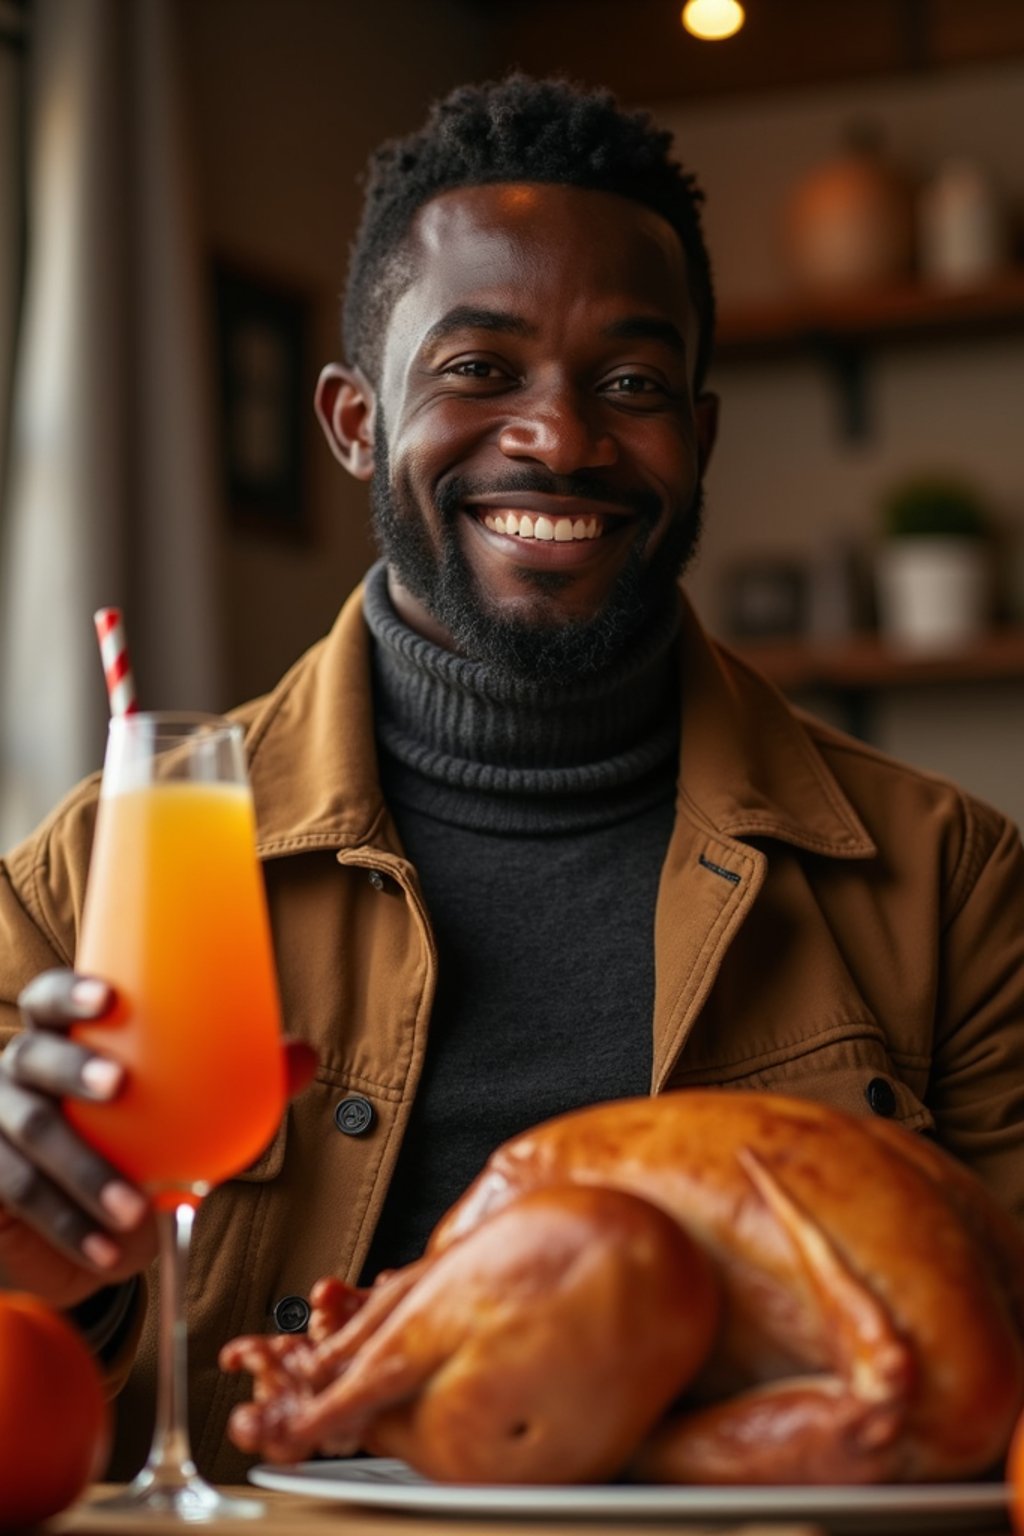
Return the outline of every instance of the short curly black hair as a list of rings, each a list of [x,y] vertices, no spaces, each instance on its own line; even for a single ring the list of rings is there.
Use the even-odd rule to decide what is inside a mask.
[[[655,126],[647,113],[624,111],[609,90],[589,90],[561,78],[535,79],[516,72],[499,81],[459,87],[433,105],[423,129],[407,137],[386,141],[370,159],[363,216],[351,251],[342,318],[344,354],[372,380],[377,377],[382,342],[391,308],[413,275],[406,260],[405,237],[419,208],[439,193],[457,187],[509,181],[554,183],[617,193],[654,209],[676,230],[684,250],[691,296],[700,326],[694,380],[700,388],[709,363],[714,331],[714,296],[709,260],[699,220],[703,196],[694,179],[670,155],[672,134]]]

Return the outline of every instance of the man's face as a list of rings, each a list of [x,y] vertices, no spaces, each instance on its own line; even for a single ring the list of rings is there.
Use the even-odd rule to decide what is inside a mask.
[[[501,184],[446,192],[421,209],[411,233],[412,281],[393,307],[382,353],[375,428],[373,496],[377,530],[389,567],[392,597],[407,623],[453,650],[528,678],[571,677],[605,666],[673,601],[676,576],[695,546],[699,528],[701,443],[691,384],[697,336],[679,238],[657,214],[616,195],[559,186]]]

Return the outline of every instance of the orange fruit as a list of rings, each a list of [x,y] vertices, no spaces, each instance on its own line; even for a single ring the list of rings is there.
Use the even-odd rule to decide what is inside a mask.
[[[1005,1480],[1010,1492],[1010,1514],[1013,1527],[1018,1536],[1024,1536],[1024,1414],[1022,1412],[1012,1436],[1007,1456]]]
[[[67,1507],[100,1472],[109,1448],[109,1420],[99,1370],[86,1344],[69,1321],[33,1295],[0,1291],[0,1531],[12,1531],[44,1519]]]

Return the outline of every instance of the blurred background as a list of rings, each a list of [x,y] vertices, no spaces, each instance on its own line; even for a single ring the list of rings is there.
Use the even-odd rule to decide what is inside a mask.
[[[366,156],[380,138],[418,126],[430,99],[459,82],[520,67],[608,86],[674,131],[678,156],[701,180],[721,320],[712,384],[722,398],[722,432],[708,479],[707,534],[689,587],[709,627],[748,654],[799,701],[881,747],[961,782],[1024,822],[1024,66],[1024,3],[1012,0],[745,0],[745,24],[729,39],[703,41],[685,29],[675,0],[0,0],[0,844],[24,834],[77,777],[101,762],[106,705],[90,615],[102,603],[124,607],[144,706],[222,708],[265,690],[327,626],[371,559],[365,491],[338,469],[316,430],[310,402],[318,367],[338,355],[337,310]]]

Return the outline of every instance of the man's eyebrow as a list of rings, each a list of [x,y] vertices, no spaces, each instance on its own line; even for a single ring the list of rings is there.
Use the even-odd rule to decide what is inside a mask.
[[[614,322],[605,328],[605,335],[613,339],[636,340],[652,340],[662,342],[685,359],[686,355],[685,339],[679,329],[673,322],[652,316],[638,315],[624,318]]]
[[[457,333],[469,330],[481,330],[516,336],[533,337],[537,329],[523,318],[511,312],[461,305],[450,310],[430,328],[424,339],[424,346],[432,346]]]

